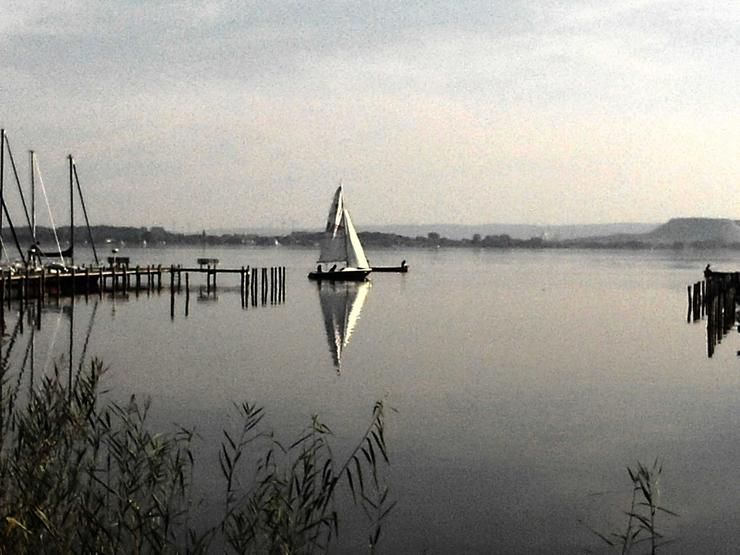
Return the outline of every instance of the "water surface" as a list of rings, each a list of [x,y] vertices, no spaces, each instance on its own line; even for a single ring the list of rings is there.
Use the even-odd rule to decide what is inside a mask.
[[[315,413],[335,430],[340,447],[363,433],[377,398],[398,409],[388,417],[392,494],[399,502],[383,531],[384,551],[414,553],[571,552],[600,546],[581,520],[604,532],[618,527],[630,487],[625,467],[640,460],[664,459],[663,502],[681,516],[666,523],[671,552],[722,551],[737,542],[740,425],[740,360],[737,333],[731,333],[708,360],[703,323],[686,323],[686,285],[698,280],[707,261],[717,269],[735,269],[731,253],[453,250],[368,252],[374,264],[396,264],[405,257],[412,267],[408,275],[376,274],[362,293],[361,311],[352,315],[352,333],[338,360],[320,289],[304,275],[314,264],[315,253],[298,249],[127,249],[133,263],[193,264],[199,255],[220,258],[223,266],[287,266],[287,297],[283,304],[242,308],[235,278],[221,277],[216,298],[198,299],[195,275],[187,319],[182,295],[176,298],[174,319],[170,318],[170,294],[77,299],[74,311],[74,358],[100,356],[110,368],[105,380],[111,396],[125,400],[131,394],[152,399],[152,418],[159,426],[174,422],[199,428],[206,444],[216,441],[231,401],[253,400],[266,407],[272,426],[293,438]],[[36,376],[46,371],[68,345],[70,309],[51,304],[44,309],[42,325],[35,339]],[[360,550],[365,534],[351,528],[344,529],[339,550]],[[359,295],[339,289],[328,304],[338,305]],[[21,356],[30,332],[26,325],[13,356]]]

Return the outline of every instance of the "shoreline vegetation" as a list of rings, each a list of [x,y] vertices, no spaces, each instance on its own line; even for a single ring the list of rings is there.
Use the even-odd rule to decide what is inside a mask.
[[[219,468],[214,469],[222,490],[213,489],[213,499],[193,499],[206,467],[193,452],[199,437],[194,430],[182,428],[163,433],[152,430],[147,417],[149,404],[134,397],[121,405],[110,400],[101,389],[102,363],[96,360],[72,376],[56,368],[27,393],[20,388],[21,380],[11,376],[4,363],[0,369],[0,553],[296,553],[325,552],[342,531],[348,507],[361,508],[367,517],[364,542],[372,554],[381,536],[381,524],[393,507],[386,484],[389,463],[384,435],[384,406],[380,400],[374,404],[366,431],[346,455],[334,456],[331,430],[315,416],[297,439],[282,442],[263,420],[264,409],[248,403],[233,405],[241,424],[223,429],[222,436],[207,444],[218,450]]]
[[[638,250],[661,249],[669,250],[722,248],[740,250],[740,224],[733,220],[701,218],[675,218],[649,232],[563,239],[550,238],[546,235],[527,238],[515,238],[507,234],[489,235],[473,234],[470,238],[452,239],[435,232],[413,237],[379,231],[360,231],[359,236],[364,246],[375,249],[416,248],[532,249],[617,249]],[[142,227],[99,225],[91,227],[90,233],[97,246],[107,245],[137,247],[192,246],[281,246],[316,249],[324,235],[319,231],[295,231],[284,234],[228,233],[217,234],[212,232],[186,233],[169,231],[160,226]],[[40,245],[54,244],[55,240],[50,228],[38,227],[37,235]],[[16,232],[21,245],[30,244],[31,234],[27,228],[18,228]],[[63,245],[69,240],[69,226],[57,228],[59,240]],[[86,228],[75,227],[75,234],[84,244],[90,239]],[[10,237],[5,241],[10,249]]]
[[[152,430],[148,420],[149,401],[141,402],[133,396],[124,404],[110,401],[100,386],[106,370],[100,360],[95,360],[69,377],[57,367],[26,394],[20,391],[20,380],[12,379],[7,368],[0,368],[0,553],[301,553],[327,552],[339,537],[348,508],[362,508],[366,521],[351,532],[367,534],[361,541],[369,553],[376,553],[384,523],[396,504],[386,484],[390,465],[385,438],[385,408],[382,401],[375,402],[367,428],[346,456],[335,457],[332,447],[332,431],[315,416],[293,442],[280,442],[275,432],[264,424],[264,409],[250,403],[234,404],[239,424],[224,428],[219,441],[211,442],[218,451],[218,477],[222,485],[212,499],[194,499],[205,467],[194,454],[197,441],[205,441],[193,430],[180,427],[164,433]],[[608,548],[623,555],[646,550],[653,555],[673,539],[665,537],[663,518],[680,516],[662,505],[660,482],[662,464],[658,459],[650,466],[638,462],[627,469],[631,482],[631,500],[618,530],[602,532],[581,518],[576,521]]]

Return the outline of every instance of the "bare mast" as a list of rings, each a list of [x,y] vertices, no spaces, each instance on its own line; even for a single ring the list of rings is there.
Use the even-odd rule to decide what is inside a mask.
[[[74,267],[74,181],[73,177],[74,173],[74,162],[72,154],[68,155],[69,165],[69,173],[70,195],[70,261],[70,265]]]

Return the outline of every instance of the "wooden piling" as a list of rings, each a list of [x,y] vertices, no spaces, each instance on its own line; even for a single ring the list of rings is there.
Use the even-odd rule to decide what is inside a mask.
[[[171,319],[174,320],[175,298],[174,278],[175,278],[174,270],[174,266],[170,266],[170,311]]]
[[[245,270],[244,266],[241,267],[240,278],[240,295],[241,307],[244,308],[245,293],[244,289],[245,285]]]
[[[22,291],[23,289],[24,303],[27,304],[28,302],[29,293],[30,277],[30,267],[26,266],[23,278],[23,286]]]
[[[185,308],[185,316],[188,316],[189,310],[190,295],[189,280],[189,273],[186,273],[185,278],[186,295]]]
[[[5,332],[5,305],[6,289],[7,283],[4,271],[0,270],[0,336],[3,336]]]
[[[701,291],[701,286],[699,282],[694,284],[693,295],[693,318],[696,322],[701,316],[700,300],[701,296],[700,289]]]

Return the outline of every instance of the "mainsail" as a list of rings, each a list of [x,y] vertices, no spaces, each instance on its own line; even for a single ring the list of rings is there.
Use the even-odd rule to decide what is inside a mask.
[[[325,232],[325,236],[321,246],[321,250],[318,262],[322,263],[343,262],[348,268],[369,269],[369,264],[353,224],[348,210],[345,206],[343,194],[343,187],[341,183],[335,193],[330,209]]]
[[[319,294],[329,348],[336,369],[340,370],[343,350],[348,344],[353,331],[359,319],[364,302],[370,287],[370,282],[359,283],[353,282],[341,282],[337,283],[322,283],[319,287]]]
[[[344,203],[343,198],[343,186],[340,184],[336,191],[330,208],[325,231],[325,236],[322,242],[320,255],[318,261],[322,263],[346,261],[345,233],[343,222]]]

